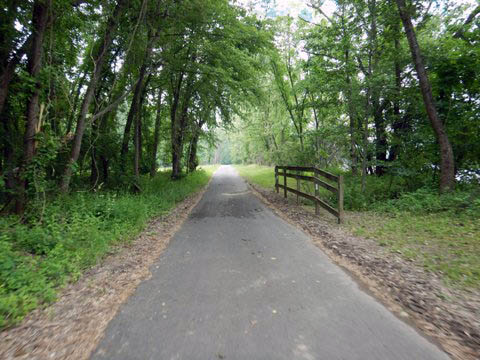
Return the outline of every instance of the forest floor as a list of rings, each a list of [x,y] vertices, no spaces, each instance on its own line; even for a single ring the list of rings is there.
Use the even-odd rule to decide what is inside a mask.
[[[114,246],[100,263],[84,273],[79,280],[68,285],[60,291],[56,302],[49,306],[35,310],[28,315],[18,326],[0,331],[0,359],[88,359],[107,325],[114,316],[122,303],[131,295],[139,283],[151,276],[149,268],[167,246],[171,238],[203,195],[206,185],[203,190],[195,192],[179,203],[166,214],[151,220],[145,230],[132,241]],[[207,170],[212,173],[214,168]]]
[[[400,317],[413,322],[428,335],[438,340],[447,352],[457,359],[480,359],[480,292],[477,286],[456,285],[450,278],[440,271],[433,271],[423,262],[424,257],[407,256],[392,242],[372,237],[374,229],[385,228],[385,224],[380,221],[378,214],[376,219],[372,213],[347,212],[347,225],[337,225],[335,219],[326,213],[316,216],[311,206],[297,205],[292,194],[287,200],[273,190],[273,172],[267,177],[264,171],[252,168],[247,170],[237,167],[260,197],[283,218],[305,231],[314,239],[315,244],[324,250],[332,259],[351,273],[391,310]],[[392,227],[392,231],[397,233],[395,238],[414,236],[415,223],[410,228],[404,224],[405,229],[401,229]],[[387,229],[385,237],[389,238]]]

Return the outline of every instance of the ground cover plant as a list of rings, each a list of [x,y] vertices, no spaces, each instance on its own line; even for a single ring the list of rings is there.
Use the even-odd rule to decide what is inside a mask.
[[[172,180],[169,171],[159,173],[152,179],[144,177],[141,182],[142,192],[136,195],[126,191],[76,192],[50,200],[46,205],[34,202],[22,221],[16,216],[0,218],[0,328],[16,324],[30,311],[42,305],[54,301],[62,285],[79,277],[84,270],[95,264],[116,245],[131,242],[152,218],[166,213],[181,200],[206,185],[215,167],[210,166],[190,174],[177,181]]]

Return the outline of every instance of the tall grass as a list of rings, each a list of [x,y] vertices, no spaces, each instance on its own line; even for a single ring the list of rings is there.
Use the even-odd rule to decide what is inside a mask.
[[[43,304],[53,302],[59,288],[70,280],[75,280],[86,269],[97,263],[113,245],[131,241],[146,225],[148,221],[154,217],[167,213],[174,205],[202,187],[207,183],[214,169],[211,167],[206,170],[200,170],[177,181],[171,181],[169,172],[161,172],[153,179],[143,178],[141,186],[143,191],[137,195],[126,192],[78,192],[55,198],[45,205],[40,203],[33,205],[22,223],[17,217],[0,218],[0,328],[16,324],[30,311]]]

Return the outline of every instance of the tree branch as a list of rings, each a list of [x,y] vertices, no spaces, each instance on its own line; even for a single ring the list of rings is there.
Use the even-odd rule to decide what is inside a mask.
[[[465,40],[466,40],[464,34],[465,31],[465,27],[469,25],[475,18],[480,12],[480,5],[478,5],[470,14],[467,18],[462,26],[453,36],[455,38],[461,38]]]

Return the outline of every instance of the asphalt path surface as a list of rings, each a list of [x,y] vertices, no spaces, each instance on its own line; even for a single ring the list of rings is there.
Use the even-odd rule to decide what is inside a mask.
[[[334,360],[338,359],[387,360],[394,359],[417,360],[441,360],[450,358],[411,327],[396,317],[374,298],[363,291],[347,273],[332,262],[306,235],[275,215],[250,192],[246,184],[230,166],[222,166],[216,173],[203,197],[181,228],[172,239],[168,248],[151,268],[152,278],[141,283],[110,323],[103,338],[91,359],[133,360],[194,359],[204,360],[229,359],[317,359]]]

